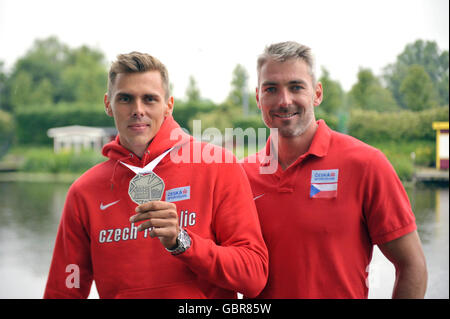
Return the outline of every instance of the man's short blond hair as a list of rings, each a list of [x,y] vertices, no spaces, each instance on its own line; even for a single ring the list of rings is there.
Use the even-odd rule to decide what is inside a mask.
[[[113,62],[111,66],[109,71],[108,82],[108,96],[112,97],[111,96],[112,92],[111,91],[116,78],[118,73],[132,73],[152,71],[157,71],[160,73],[163,87],[165,91],[165,98],[167,101],[170,95],[169,82],[169,77],[167,69],[163,63],[156,58],[148,54],[135,51],[127,54],[121,54],[117,56],[117,60]]]
[[[293,41],[288,41],[272,44],[266,47],[264,51],[258,58],[257,65],[258,83],[262,66],[269,60],[273,60],[279,62],[284,62],[291,59],[298,59],[304,61],[308,66],[309,72],[315,85],[316,79],[314,69],[314,58],[310,48],[306,46]]]

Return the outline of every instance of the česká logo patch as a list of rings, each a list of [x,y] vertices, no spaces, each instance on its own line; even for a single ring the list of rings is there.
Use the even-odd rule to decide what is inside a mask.
[[[337,198],[338,178],[339,169],[331,169],[329,170],[312,170],[311,177],[310,198]]]
[[[166,191],[166,201],[169,202],[173,202],[185,200],[190,199],[190,186],[184,186],[186,187],[181,187],[169,190]]]

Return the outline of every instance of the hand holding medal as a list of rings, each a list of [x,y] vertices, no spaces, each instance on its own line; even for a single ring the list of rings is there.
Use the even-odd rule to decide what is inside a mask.
[[[165,248],[170,249],[177,245],[177,236],[180,231],[176,206],[175,204],[169,202],[161,201],[164,191],[165,186],[164,182],[153,170],[158,164],[173,148],[171,148],[153,160],[143,168],[137,167],[121,162],[121,163],[137,174],[130,181],[128,193],[131,199],[139,205],[135,210],[137,214],[130,217],[130,222],[137,222],[147,220],[138,227],[138,231],[149,229],[151,238],[158,237]]]
[[[176,205],[173,203],[162,201],[149,201],[138,206],[135,211],[138,213],[130,218],[130,222],[134,222],[145,221],[137,227],[139,232],[149,228],[151,237],[158,237],[164,247],[168,249],[171,249],[177,245],[177,236],[180,231],[180,228],[178,224],[178,218]]]

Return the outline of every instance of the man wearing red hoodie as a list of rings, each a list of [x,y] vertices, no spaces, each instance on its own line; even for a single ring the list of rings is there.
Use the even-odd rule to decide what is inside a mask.
[[[235,160],[218,163],[192,160],[195,152],[202,152],[206,145],[183,132],[172,116],[174,100],[169,93],[168,71],[159,60],[147,54],[134,53],[119,55],[109,71],[108,91],[104,98],[106,113],[113,117],[119,134],[115,140],[103,147],[103,154],[110,159],[90,169],[74,182],[68,193],[58,232],[44,298],[86,298],[89,294],[92,282],[95,281],[100,298],[236,298],[237,291],[249,297],[258,295],[266,283],[268,272],[268,258],[249,184],[243,170]],[[231,155],[220,148],[211,147],[222,155],[223,160]],[[183,152],[183,160],[179,161],[179,152]]]

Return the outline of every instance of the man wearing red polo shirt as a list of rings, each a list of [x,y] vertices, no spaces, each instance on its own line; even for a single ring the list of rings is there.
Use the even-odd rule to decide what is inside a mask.
[[[293,41],[270,45],[258,59],[258,86],[256,90],[256,99],[266,125],[273,130],[264,149],[258,153],[245,159],[243,164],[250,181],[264,236],[269,252],[269,280],[258,298],[368,298],[366,281],[374,244],[378,245],[383,254],[394,264],[397,273],[392,298],[423,298],[426,290],[427,273],[425,260],[408,197],[396,173],[384,155],[378,150],[354,138],[331,130],[323,120],[315,121],[314,108],[322,102],[323,92],[321,83],[316,81],[313,70],[313,59],[309,48]],[[268,165],[277,168],[268,175],[265,169]]]

